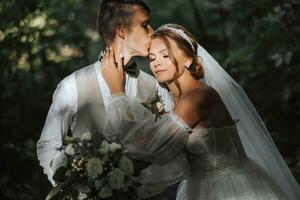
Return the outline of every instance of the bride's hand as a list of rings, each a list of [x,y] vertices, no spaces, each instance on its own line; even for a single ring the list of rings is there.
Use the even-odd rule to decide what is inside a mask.
[[[101,69],[102,75],[106,82],[109,88],[112,95],[115,94],[124,92],[124,79],[123,66],[124,58],[122,54],[118,55],[117,60],[117,62],[115,62],[115,57],[113,49],[107,47],[106,50],[105,55],[104,55]]]

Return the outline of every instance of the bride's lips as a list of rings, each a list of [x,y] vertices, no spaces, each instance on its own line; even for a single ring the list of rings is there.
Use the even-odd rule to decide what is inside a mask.
[[[163,72],[168,71],[166,70],[158,70],[154,72],[156,73],[154,74],[158,74],[158,75],[162,73]]]

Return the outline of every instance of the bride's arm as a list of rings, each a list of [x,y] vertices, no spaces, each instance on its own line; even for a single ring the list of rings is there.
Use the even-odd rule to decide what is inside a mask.
[[[146,108],[135,98],[126,96],[124,93],[122,94],[111,96],[111,100],[107,108],[106,121],[104,131],[104,135],[110,138],[118,138],[120,142],[129,154],[134,158],[153,162],[165,162],[171,159],[185,148],[186,143],[188,139],[190,128],[172,112],[161,116],[161,118],[156,121],[155,117],[151,111]]]

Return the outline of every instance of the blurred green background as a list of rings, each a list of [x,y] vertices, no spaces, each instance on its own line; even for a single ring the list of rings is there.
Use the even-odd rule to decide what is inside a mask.
[[[92,63],[96,60],[102,46],[101,41],[96,30],[96,18],[99,1],[83,0],[0,0],[0,106],[1,110],[0,125],[0,154],[1,158],[0,171],[0,189],[1,199],[24,199],[32,200],[43,199],[51,187],[37,161],[35,146],[41,132],[51,101],[52,95],[59,81],[75,70]],[[270,131],[275,142],[295,176],[300,180],[300,54],[300,3],[296,0],[254,0],[250,1],[240,0],[147,0],[152,10],[151,18],[154,29],[165,23],[176,23],[186,26],[199,40],[200,44],[210,51],[215,57],[242,86],[250,97]]]

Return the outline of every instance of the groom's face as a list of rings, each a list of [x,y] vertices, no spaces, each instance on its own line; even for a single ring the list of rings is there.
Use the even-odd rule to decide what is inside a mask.
[[[124,46],[129,53],[133,56],[148,56],[151,42],[151,38],[153,33],[153,30],[150,24],[149,17],[148,13],[143,9],[139,6],[133,6],[134,14],[132,18],[132,22],[131,25],[125,32]]]

